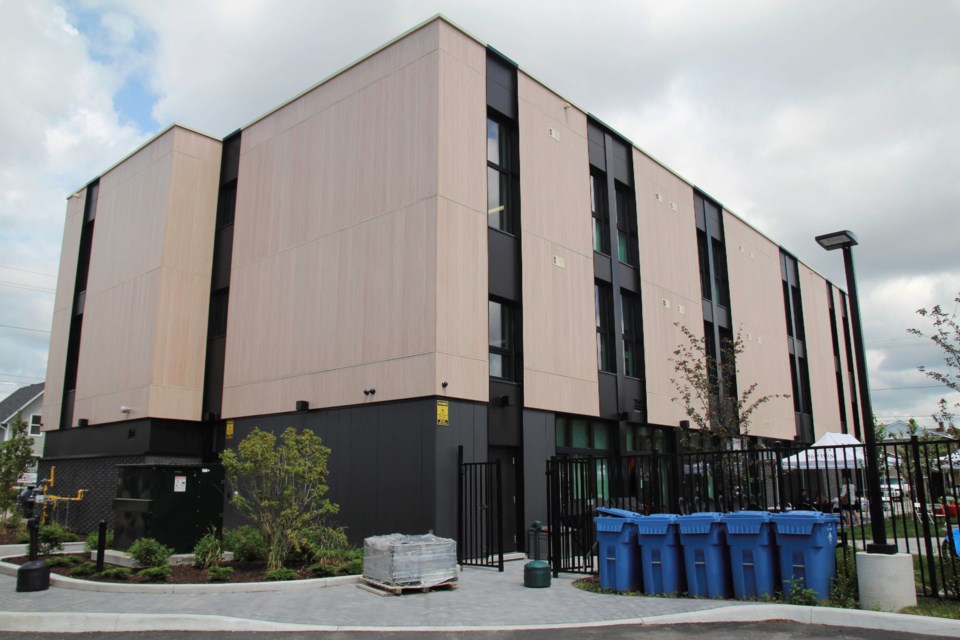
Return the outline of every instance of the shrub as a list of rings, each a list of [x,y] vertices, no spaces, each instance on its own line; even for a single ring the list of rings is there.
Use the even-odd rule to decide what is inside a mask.
[[[815,606],[819,605],[817,593],[812,589],[804,587],[802,578],[794,577],[788,581],[790,586],[790,595],[784,594],[784,602],[789,604],[811,606]]]
[[[212,566],[207,569],[207,582],[228,582],[235,571],[232,567]]]
[[[304,561],[311,561],[323,564],[339,564],[350,559],[351,550],[344,530],[340,527],[317,525],[305,531],[301,539],[296,546],[296,550]]]
[[[256,528],[250,525],[244,525],[224,533],[222,545],[222,549],[234,552],[234,561],[241,562],[261,561],[266,559],[267,553],[267,547],[262,535]]]
[[[148,568],[159,567],[166,567],[168,560],[173,553],[173,549],[165,546],[154,539],[150,538],[142,538],[135,541],[128,550],[128,554],[135,559],[140,566]]]
[[[45,560],[46,564],[51,567],[66,566],[74,565],[83,561],[83,559],[77,556],[66,555],[66,556],[57,555],[49,557]]]
[[[363,571],[363,560],[362,559],[354,559],[336,568],[335,575],[339,576],[358,575],[362,575]]]
[[[214,528],[210,528],[212,529],[207,533],[198,541],[193,550],[194,558],[194,565],[196,568],[207,569],[219,565],[222,557],[222,546]]]
[[[70,576],[89,576],[96,573],[96,564],[88,561],[77,565],[68,570],[67,574]]]
[[[169,566],[163,565],[165,566],[153,566],[142,569],[137,572],[137,575],[146,580],[153,582],[162,582],[167,580],[171,577],[172,572]]]
[[[88,552],[94,552],[98,550],[99,536],[99,531],[94,531],[87,535],[85,542],[85,550]],[[107,530],[106,535],[106,543],[105,541],[106,548],[111,548],[114,543],[114,534],[113,530]]]
[[[283,581],[296,579],[298,576],[297,572],[291,569],[283,567],[280,567],[269,572],[266,577],[269,581]]]
[[[63,549],[63,543],[68,542],[75,541],[79,538],[73,533],[56,523],[49,523],[39,527],[38,532],[38,553],[45,556]]]
[[[338,567],[334,565],[324,564],[315,564],[308,567],[306,570],[321,578],[335,576]]]
[[[93,574],[93,579],[104,579],[127,580],[131,574],[131,569],[124,567],[111,567],[113,568],[108,568],[101,572]]]
[[[831,606],[845,608],[859,608],[859,592],[855,558],[852,550],[844,554],[844,549],[839,549],[835,552],[837,556],[836,565],[836,574],[831,588],[830,601]]]

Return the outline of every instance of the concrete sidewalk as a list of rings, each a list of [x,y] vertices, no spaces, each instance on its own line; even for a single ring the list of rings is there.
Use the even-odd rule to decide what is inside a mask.
[[[16,593],[14,576],[0,576],[0,631],[81,632],[194,630],[199,631],[381,631],[494,630],[701,622],[782,620],[872,629],[900,630],[920,634],[960,637],[960,621],[817,607],[678,598],[630,597],[594,594],[574,588],[571,583],[580,576],[563,575],[548,589],[523,588],[523,562],[508,562],[505,572],[468,568],[460,574],[460,589],[383,596],[358,588],[355,583],[319,588],[292,588],[292,583],[277,591],[230,593],[214,590],[185,593],[114,593],[53,587],[45,592]]]

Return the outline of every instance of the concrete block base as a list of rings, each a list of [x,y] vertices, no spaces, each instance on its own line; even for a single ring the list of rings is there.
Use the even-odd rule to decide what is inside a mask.
[[[911,555],[903,553],[890,555],[859,552],[856,556],[860,608],[866,610],[894,612],[917,604],[913,563]]]

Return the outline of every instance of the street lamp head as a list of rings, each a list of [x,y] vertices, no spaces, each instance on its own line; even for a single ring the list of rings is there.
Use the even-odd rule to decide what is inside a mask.
[[[859,243],[854,233],[848,230],[845,230],[822,235],[815,238],[816,242],[827,251],[855,246]]]

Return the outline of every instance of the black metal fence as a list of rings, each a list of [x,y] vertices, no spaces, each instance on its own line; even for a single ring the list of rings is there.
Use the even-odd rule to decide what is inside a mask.
[[[877,444],[881,481],[881,496],[867,496],[864,445],[823,446],[803,449],[793,447],[669,454],[652,453],[610,458],[552,458],[548,463],[548,518],[550,534],[550,561],[555,572],[595,573],[596,569],[594,516],[598,507],[614,507],[643,514],[712,511],[766,510],[774,512],[802,509],[834,513],[840,517],[840,552],[853,568],[853,554],[871,541],[869,499],[881,499],[888,542],[896,543],[900,551],[913,555],[918,594],[960,599],[960,524],[957,511],[960,500],[960,444],[951,440],[920,440],[916,439]]]
[[[457,542],[458,562],[463,565],[497,568],[500,572],[504,570],[503,543],[503,516],[501,472],[500,461],[475,463],[463,463],[461,448],[458,463],[458,529]]]

